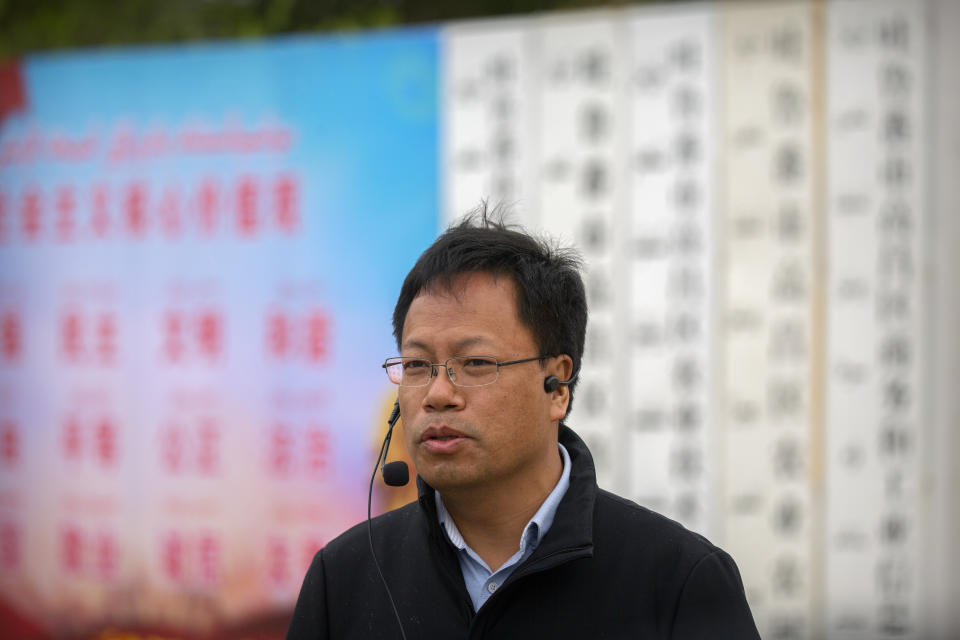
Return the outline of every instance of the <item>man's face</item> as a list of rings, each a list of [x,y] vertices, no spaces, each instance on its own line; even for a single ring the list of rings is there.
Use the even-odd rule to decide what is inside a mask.
[[[557,460],[557,421],[564,416],[568,398],[565,386],[553,393],[545,393],[543,383],[546,376],[555,375],[564,380],[569,374],[569,358],[548,358],[545,371],[537,360],[500,368],[498,381],[486,386],[466,388],[453,385],[443,370],[424,387],[399,387],[399,394],[405,442],[419,474],[437,490],[456,489],[518,487],[543,475]],[[413,300],[405,319],[401,341],[401,355],[421,357],[437,363],[458,355],[493,356],[502,361],[540,356],[530,330],[518,320],[515,286],[511,278],[479,272],[456,277],[451,291],[440,289],[422,293]]]

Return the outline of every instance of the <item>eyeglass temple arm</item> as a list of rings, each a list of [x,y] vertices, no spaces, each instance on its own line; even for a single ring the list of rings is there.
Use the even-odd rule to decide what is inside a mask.
[[[536,360],[544,360],[544,359],[557,356],[546,355],[516,360],[503,362],[498,362],[498,367],[521,363]],[[576,368],[567,380],[561,382],[561,384],[569,384],[575,380],[579,375],[582,364]]]

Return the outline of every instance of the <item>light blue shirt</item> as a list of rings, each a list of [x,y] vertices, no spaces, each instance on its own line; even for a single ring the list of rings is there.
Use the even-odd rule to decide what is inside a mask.
[[[452,544],[458,549],[458,558],[467,590],[477,611],[523,561],[531,555],[551,526],[557,509],[568,488],[571,469],[569,454],[562,444],[558,444],[563,462],[562,474],[557,484],[525,527],[522,534],[518,551],[509,558],[496,572],[492,572],[488,566],[473,549],[467,545],[452,518],[446,510],[439,492],[435,492],[435,501],[439,520]]]

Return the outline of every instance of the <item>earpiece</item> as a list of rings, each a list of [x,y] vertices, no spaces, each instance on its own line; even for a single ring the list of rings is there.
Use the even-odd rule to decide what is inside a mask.
[[[573,373],[568,380],[564,381],[559,380],[558,376],[551,375],[545,378],[544,383],[544,389],[546,393],[552,393],[558,389],[562,385],[569,385],[576,379],[579,373],[579,366]]]

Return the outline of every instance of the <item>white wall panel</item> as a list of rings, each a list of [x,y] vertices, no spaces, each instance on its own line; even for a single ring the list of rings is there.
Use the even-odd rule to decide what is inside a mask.
[[[813,422],[812,349],[814,296],[813,257],[815,161],[812,137],[813,88],[812,83],[813,15],[807,3],[729,5],[722,11],[719,52],[723,87],[721,110],[723,145],[720,165],[722,234],[718,239],[722,262],[723,360],[720,385],[724,445],[722,451],[724,540],[739,564],[761,635],[768,638],[812,638],[815,508],[809,471]]]
[[[923,638],[920,615],[922,580],[918,555],[924,527],[921,488],[926,425],[923,405],[926,304],[922,265],[926,260],[925,235],[929,213],[925,195],[924,41],[924,4],[919,2],[846,2],[830,3],[828,14],[827,76],[829,259],[828,365],[826,463],[828,493],[826,507],[825,591],[827,628],[832,638]]]
[[[531,59],[528,51],[529,31],[527,19],[454,24],[445,30],[442,39],[443,85],[441,89],[443,128],[442,135],[442,228],[475,208],[485,199],[491,206],[502,204],[510,208],[512,219],[530,224],[534,206],[529,197],[528,161],[533,144],[530,122],[533,112],[530,100],[536,97],[529,78]]]
[[[625,399],[631,445],[627,479],[631,498],[715,539],[719,533],[715,517],[719,494],[717,490],[715,405],[713,400],[716,333],[714,310],[715,280],[713,214],[715,210],[714,158],[716,94],[714,46],[715,12],[707,7],[685,7],[681,10],[645,9],[633,12],[628,23],[629,74],[626,79],[629,123],[628,177],[629,207],[622,234],[626,240],[627,322],[619,339],[626,344],[630,387]]]

